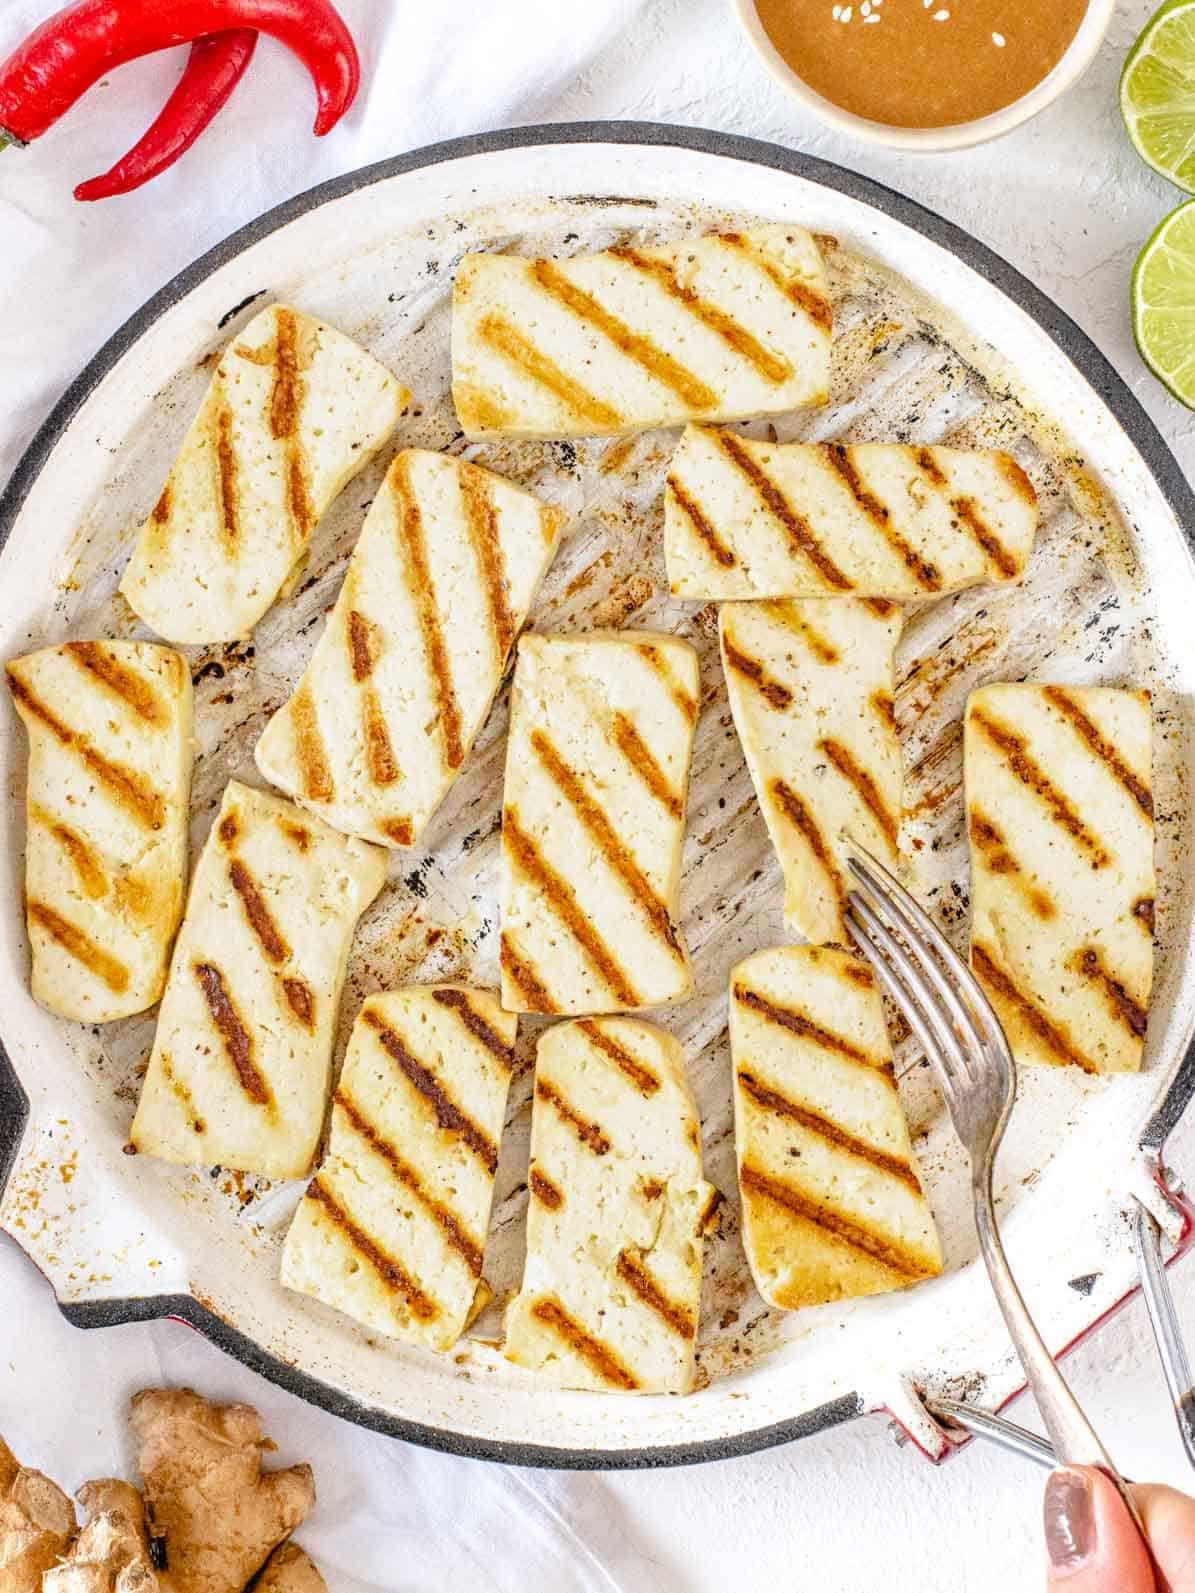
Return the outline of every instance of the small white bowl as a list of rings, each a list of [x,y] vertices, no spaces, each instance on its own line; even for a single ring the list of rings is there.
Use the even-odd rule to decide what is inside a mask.
[[[834,128],[871,142],[911,151],[932,152],[965,148],[1000,137],[1037,114],[1077,82],[1093,61],[1105,36],[1116,0],[1091,0],[1074,38],[1051,72],[1026,94],[1000,110],[972,121],[935,128],[904,128],[867,119],[846,110],[816,92],[788,64],[770,41],[759,19],[755,0],[730,0],[741,26],[774,79],[791,95]],[[795,0],[799,4],[821,3],[821,0]]]

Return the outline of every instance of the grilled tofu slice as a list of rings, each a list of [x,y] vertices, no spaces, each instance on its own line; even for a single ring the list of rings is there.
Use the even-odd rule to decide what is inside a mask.
[[[691,991],[691,971],[677,916],[685,803],[700,684],[695,649],[675,637],[645,632],[591,632],[582,637],[527,634],[520,643],[513,691],[505,782],[500,885],[502,1004],[510,1011],[576,1014],[625,1010],[679,1001]]]
[[[161,994],[186,889],[189,797],[193,750],[191,678],[184,660],[172,650],[145,642],[79,641],[37,651],[7,664],[9,687],[30,739],[27,788],[26,917],[32,955],[31,986],[34,998],[52,1013],[84,1022],[105,1022],[135,1014],[154,1004]]]
[[[283,799],[232,781],[226,789],[219,813],[197,864],[159,1015],[154,1043],[130,1137],[135,1149],[178,1164],[217,1164],[280,1179],[308,1173],[323,1123],[338,1008],[351,936],[358,918],[384,884],[387,853],[357,840],[348,840]]]
[[[1141,1064],[1152,978],[1155,878],[1149,693],[1137,690],[1034,684],[989,686],[970,694],[965,721],[964,772],[972,874],[971,959],[1019,1062],[1075,1066],[1093,1074],[1138,1069]]]
[[[401,989],[368,998],[356,1019],[333,1102],[329,1149],[294,1217],[283,1248],[281,1278],[285,1285],[342,1310],[375,1331],[446,1352],[464,1332],[479,1292],[488,1293],[481,1276],[518,1019],[500,1009],[496,995],[450,985]]]
[[[1038,519],[1035,489],[1017,463],[1006,452],[881,444],[771,444],[705,426],[689,426],[673,456],[665,487],[665,556],[671,592],[686,599],[717,600],[845,595],[903,598],[929,597],[984,582],[1015,582],[1021,578],[1033,544]]]
[[[793,946],[759,952],[731,970],[730,1025],[738,1166],[746,1253],[759,1290],[769,1304],[786,1310],[895,1289],[941,1273],[942,1257],[932,1214],[923,1192],[897,1090],[879,992],[865,962],[835,947]]]
[[[526,1260],[522,1288],[507,1311],[506,1357],[559,1386],[607,1392],[684,1393],[692,1389],[700,1297],[703,1232],[719,1195],[702,1177],[700,1124],[678,1042],[664,1030],[638,1019],[606,1018],[569,1022],[546,1030],[538,1045],[532,1125]]]
[[[763,813],[785,877],[785,924],[812,942],[848,943],[843,914],[845,891],[841,837],[845,831],[890,864],[896,861],[901,805],[901,761],[893,711],[893,654],[902,623],[899,611],[885,600],[792,599],[727,604],[720,609],[721,648],[731,710]]]
[[[832,313],[821,257],[812,237],[801,228],[776,223],[740,233],[711,234],[667,247],[622,247],[556,260],[487,253],[464,255],[455,278],[452,329],[453,393],[460,424],[471,438],[497,434],[533,437],[618,434],[694,418],[727,419],[776,413],[826,402]]]
[[[270,719],[256,748],[255,759],[265,777],[343,831],[389,846],[413,846],[458,773],[492,702],[515,640],[558,543],[560,512],[484,469],[440,453],[409,449],[398,455],[371,507],[330,620],[293,697]]]
[[[254,317],[221,357],[204,400],[155,505],[144,524],[119,588],[135,611],[157,634],[177,643],[212,643],[244,638],[301,571],[313,529],[335,497],[389,436],[411,396],[382,365],[344,334],[286,305],[274,305]]]

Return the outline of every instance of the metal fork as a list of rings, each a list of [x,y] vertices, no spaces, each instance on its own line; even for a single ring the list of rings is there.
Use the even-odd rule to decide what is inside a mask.
[[[1079,1405],[1038,1332],[1011,1271],[998,1231],[993,1200],[993,1165],[1016,1095],[1015,1063],[999,1021],[977,980],[929,917],[885,867],[861,846],[844,836],[854,888],[848,895],[847,927],[854,942],[908,1022],[931,1063],[957,1133],[970,1157],[975,1218],[981,1252],[999,1305],[1059,1463],[1097,1466],[1112,1479],[1144,1537],[1140,1516],[1125,1483]]]

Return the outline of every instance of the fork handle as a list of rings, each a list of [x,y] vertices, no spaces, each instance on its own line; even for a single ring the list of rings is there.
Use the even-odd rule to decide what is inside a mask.
[[[994,1292],[1060,1465],[1098,1466],[1113,1482],[1145,1542],[1144,1525],[1128,1488],[1077,1401],[1038,1332],[1010,1268],[996,1222],[992,1188],[991,1156],[973,1170],[973,1191],[978,1239]]]

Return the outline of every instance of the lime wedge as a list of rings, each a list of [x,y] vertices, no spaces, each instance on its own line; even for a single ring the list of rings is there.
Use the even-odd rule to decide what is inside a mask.
[[[1186,191],[1195,193],[1195,0],[1169,0],[1151,18],[1128,55],[1120,80],[1120,106],[1129,136],[1141,157],[1155,170]]]
[[[1178,400],[1195,409],[1195,199],[1179,206],[1161,222],[1139,255],[1133,273],[1131,290],[1134,337],[1144,362]]]

